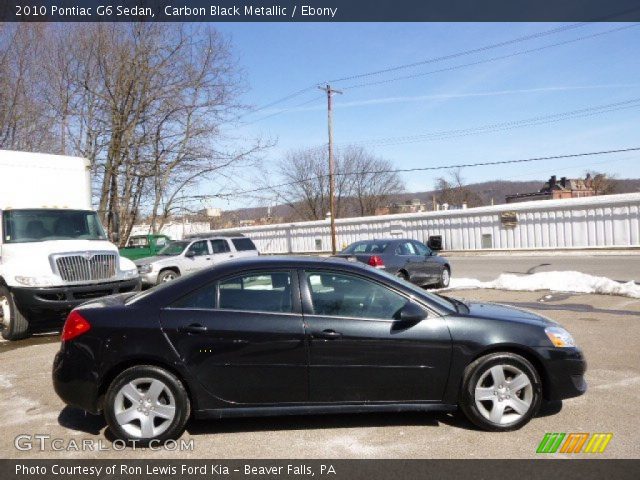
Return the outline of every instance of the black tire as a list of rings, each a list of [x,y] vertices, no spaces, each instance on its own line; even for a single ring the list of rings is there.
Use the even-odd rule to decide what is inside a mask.
[[[474,424],[484,430],[491,431],[508,431],[517,430],[530,421],[537,413],[540,407],[542,399],[542,389],[540,376],[536,369],[528,360],[517,354],[507,352],[491,353],[479,358],[465,368],[459,404],[464,414]],[[505,389],[498,389],[499,393],[495,393],[496,385],[485,387],[485,383],[478,383],[484,379],[493,382],[491,367],[503,366],[503,374],[518,371],[528,377],[530,388],[528,386],[516,391],[507,390],[509,382],[513,380],[519,374],[515,373],[511,379],[504,375],[506,381],[504,385]],[[480,402],[484,412],[479,408],[476,402],[476,386],[493,391],[494,396],[489,400]],[[492,421],[484,415],[493,413],[493,405],[498,405],[498,412],[501,407],[505,413],[500,422]],[[511,407],[512,401],[521,400],[520,408],[528,402],[529,406],[526,413],[518,412]]]
[[[105,419],[111,431],[116,438],[133,443],[137,446],[147,446],[153,439],[160,445],[167,440],[174,440],[180,437],[184,431],[191,414],[191,406],[188,394],[182,382],[173,374],[159,367],[150,365],[142,365],[128,368],[117,376],[111,383],[107,390],[103,405]],[[141,422],[135,419],[129,423],[134,429],[137,421],[140,427],[138,435],[131,433],[131,427],[123,428],[116,418],[119,401],[119,391],[128,384],[134,382],[140,382],[143,387],[147,379],[158,380],[167,387],[173,397],[174,408],[175,414],[171,420],[165,420],[159,417],[160,422],[168,424],[162,432],[156,435],[148,436],[143,436]],[[142,399],[149,392],[139,391]],[[165,406],[171,406],[169,402],[165,400]],[[144,413],[139,413],[140,419]],[[134,406],[134,402],[128,401]]]
[[[171,281],[180,277],[180,273],[174,270],[170,269],[166,269],[166,270],[161,271],[158,276],[157,285]]]
[[[6,340],[12,341],[26,338],[30,336],[29,320],[21,313],[15,301],[15,298],[9,289],[4,285],[0,285],[0,326],[2,337]],[[8,306],[9,318],[5,318],[2,306],[5,301]]]
[[[448,266],[444,266],[441,271],[440,276],[440,277],[437,283],[435,284],[436,288],[446,288],[449,286],[450,280],[450,276],[451,272],[449,267]]]

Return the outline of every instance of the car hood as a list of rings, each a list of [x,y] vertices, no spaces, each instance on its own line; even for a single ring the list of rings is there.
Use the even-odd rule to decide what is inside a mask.
[[[168,261],[170,262],[177,257],[177,255],[173,256],[163,255],[161,256],[155,256],[147,257],[135,260],[134,263],[138,266],[146,264],[156,263],[160,263],[164,261]]]
[[[522,309],[506,305],[494,303],[474,302],[464,302],[469,311],[466,316],[482,319],[494,319],[540,326],[544,327],[552,325],[556,325],[556,323],[541,315]]]

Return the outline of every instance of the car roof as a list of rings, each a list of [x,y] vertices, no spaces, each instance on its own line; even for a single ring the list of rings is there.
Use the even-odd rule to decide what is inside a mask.
[[[211,239],[220,239],[225,238],[223,239],[236,238],[248,238],[244,235],[239,233],[228,233],[220,232],[218,233],[210,233],[190,234],[184,236],[184,240],[188,240]]]

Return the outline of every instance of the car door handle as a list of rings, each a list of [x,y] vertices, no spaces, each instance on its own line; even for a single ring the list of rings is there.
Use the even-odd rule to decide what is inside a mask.
[[[341,337],[342,337],[342,333],[331,330],[328,329],[313,335],[317,338],[328,339],[337,339]]]
[[[190,325],[182,327],[178,330],[182,331],[180,332],[197,334],[200,333],[204,333],[208,330],[207,327],[200,324],[190,324]]]

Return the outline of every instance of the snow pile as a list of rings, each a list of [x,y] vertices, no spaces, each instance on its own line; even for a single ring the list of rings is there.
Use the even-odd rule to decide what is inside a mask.
[[[548,290],[556,292],[591,293],[623,296],[640,299],[640,286],[632,281],[625,283],[621,283],[605,277],[594,276],[574,271],[552,271],[548,272],[540,272],[528,275],[501,274],[497,279],[486,282],[470,278],[451,278],[449,289],[470,289],[479,288],[524,291]]]

